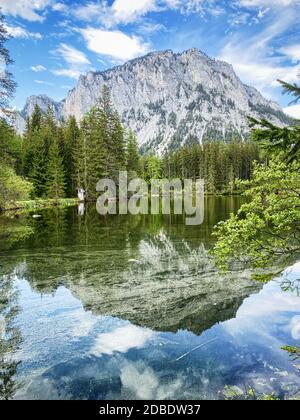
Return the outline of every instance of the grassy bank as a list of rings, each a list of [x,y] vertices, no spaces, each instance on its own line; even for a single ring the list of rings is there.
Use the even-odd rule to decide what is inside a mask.
[[[76,198],[67,198],[65,199],[42,199],[23,201],[6,203],[1,211],[22,210],[32,211],[55,207],[65,207],[77,205],[80,201]]]

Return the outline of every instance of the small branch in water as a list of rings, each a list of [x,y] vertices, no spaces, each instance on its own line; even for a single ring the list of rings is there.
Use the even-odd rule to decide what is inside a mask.
[[[209,344],[218,340],[219,339],[215,338],[198,346],[194,348],[190,351],[184,354],[175,360],[176,362],[182,360],[182,359],[190,354],[195,351]]]

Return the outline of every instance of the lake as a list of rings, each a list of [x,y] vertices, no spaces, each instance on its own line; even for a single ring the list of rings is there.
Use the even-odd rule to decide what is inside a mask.
[[[33,214],[0,216],[0,362],[2,379],[0,387],[0,398],[31,399],[220,399],[228,397],[228,387],[233,387],[237,394],[253,388],[259,393],[274,393],[281,398],[290,398],[300,391],[300,361],[293,360],[282,347],[287,345],[300,347],[300,264],[294,265],[265,285],[251,280],[251,272],[241,267],[222,275],[213,266],[208,252],[213,243],[212,228],[217,222],[225,219],[241,205],[238,197],[213,197],[205,199],[205,220],[202,226],[185,226],[183,216],[99,216],[93,204],[79,213],[77,208],[44,210],[35,218]]]

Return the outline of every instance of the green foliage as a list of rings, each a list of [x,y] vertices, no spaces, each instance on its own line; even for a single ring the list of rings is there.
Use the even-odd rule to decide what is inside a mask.
[[[34,189],[33,198],[57,198],[65,196],[65,191],[70,195],[75,194],[74,177],[74,167],[73,150],[76,146],[79,135],[79,129],[73,116],[65,124],[63,120],[59,125],[55,120],[53,111],[50,107],[44,115],[37,105],[31,117],[28,120],[23,142],[23,146],[22,173],[33,183]]]
[[[21,150],[22,146],[20,138],[15,133],[13,129],[4,121],[0,119],[0,148],[1,152],[0,157],[0,209],[4,208],[6,203],[22,199],[27,199],[31,193],[32,185],[21,177],[17,175],[17,172],[21,158]]]
[[[271,401],[277,401],[281,399],[273,393],[271,394],[260,394],[253,388],[248,387],[244,393],[240,388],[236,387],[225,386],[223,393],[225,400],[238,400]]]
[[[27,123],[27,129],[24,138],[24,143],[23,148],[24,152],[23,161],[23,170],[24,176],[27,176],[34,186],[34,197],[46,197],[48,190],[48,178],[47,180],[49,161],[49,152],[53,144],[59,141],[58,136],[58,128],[51,108],[48,108],[47,113],[43,116],[38,107],[36,107],[31,118]]]
[[[104,156],[102,132],[101,120],[99,117],[99,111],[97,108],[93,108],[85,117],[82,121],[80,135],[76,149],[74,150],[75,164],[75,180],[77,188],[82,188],[86,191],[88,200],[92,200],[96,198],[96,185],[99,179],[104,176]]]
[[[279,80],[278,80],[279,82],[283,87],[284,88],[283,93],[288,93],[294,96],[295,98],[295,100],[290,103],[293,104],[297,103],[300,99],[300,87],[296,84],[292,84]]]
[[[24,211],[24,212],[41,210],[56,207],[63,208],[78,205],[78,198],[62,198],[60,199],[45,199],[27,200],[15,201],[10,203],[6,203],[5,209],[7,214],[8,212],[17,210],[20,212]]]
[[[80,131],[76,121],[75,117],[71,116],[65,125],[62,122],[61,129],[61,133],[60,138],[63,140],[61,148],[63,151],[64,165],[65,169],[66,181],[66,195],[70,197],[76,195],[76,186],[74,180],[75,167],[74,156],[74,150],[76,150],[79,141]]]
[[[130,177],[130,174],[138,174],[140,170],[140,163],[141,165],[140,159],[140,155],[139,151],[136,137],[134,133],[130,130],[128,133],[127,138],[127,151],[126,168]]]
[[[13,128],[4,120],[0,118],[0,164],[6,164],[12,167],[17,171],[20,171],[20,165],[22,157],[22,142],[21,137],[17,136]]]
[[[218,265],[224,269],[228,268],[231,261],[240,260],[256,267],[264,267],[272,265],[275,261],[285,263],[289,260],[298,259],[300,251],[300,125],[282,128],[275,126],[266,120],[259,121],[252,118],[250,121],[253,127],[252,136],[257,143],[268,152],[269,157],[266,164],[256,164],[252,180],[239,184],[246,189],[244,195],[247,201],[241,208],[236,215],[232,214],[229,220],[221,223],[216,227],[215,234],[217,241],[213,251]],[[291,91],[298,99],[300,88],[282,82],[286,91]]]
[[[153,179],[162,179],[163,177],[163,163],[161,159],[156,156],[152,155],[146,157],[144,157],[141,162],[142,168],[142,177],[148,182],[150,182],[152,178]]]
[[[1,251],[7,250],[11,249],[14,245],[19,243],[25,240],[30,237],[35,232],[32,226],[23,220],[19,217],[15,218],[15,215],[8,212],[5,216],[1,215],[0,222],[0,233]]]
[[[207,142],[202,145],[196,143],[182,148],[172,153],[165,155],[163,162],[164,170],[163,168],[164,177],[171,179],[177,178],[184,179],[204,179],[207,193],[233,193],[238,191],[236,180],[240,178],[248,180],[252,177],[253,167],[253,161],[259,159],[258,149],[256,145],[252,143],[244,143],[232,142],[228,143],[218,142]]]
[[[50,147],[48,164],[46,176],[46,191],[47,197],[55,199],[64,198],[65,194],[65,175],[64,170],[63,159],[61,155],[57,141],[54,141]]]
[[[289,163],[300,159],[300,128],[299,121],[295,120],[295,123],[289,127],[278,127],[265,119],[259,120],[253,118],[249,118],[250,126],[253,128],[252,133],[252,138],[265,150],[274,155],[282,154],[282,159]],[[297,103],[300,98],[300,87],[295,84],[290,84],[279,80],[284,89],[284,93],[290,93],[296,98],[292,103]]]
[[[13,94],[15,90],[16,85],[11,74],[6,67],[13,63],[13,61],[10,56],[9,52],[5,45],[9,38],[8,32],[5,26],[4,18],[0,11],[0,58],[1,66],[4,69],[1,68],[0,85],[0,110],[4,113],[9,114],[8,107],[8,103],[9,99]]]
[[[288,346],[284,346],[283,348],[282,346],[282,350],[286,351],[291,357],[293,361],[300,359],[300,348]]]
[[[47,163],[48,153],[46,150],[44,140],[41,134],[43,134],[34,132],[32,136],[32,160],[30,166],[30,171],[28,175],[29,180],[31,181],[34,187],[34,197],[41,197],[45,196],[46,190],[46,179]]]
[[[119,171],[126,169],[126,146],[124,130],[118,115],[112,107],[109,89],[104,86],[99,104],[90,111],[84,118],[81,124],[78,142],[73,154],[75,172],[74,177],[76,187],[85,189],[88,200],[94,200],[97,198],[96,185],[100,178],[107,177],[117,181]]]
[[[28,199],[31,193],[32,189],[32,184],[28,182],[21,177],[17,176],[14,170],[10,167],[6,165],[0,165],[0,210],[5,208],[8,203],[14,202],[18,200],[24,200]]]
[[[252,137],[254,141],[258,143],[261,148],[266,150],[270,154],[282,154],[282,159],[289,163],[295,160],[299,160],[300,156],[300,125],[297,125],[289,127],[278,127],[264,119],[259,121],[253,118],[249,118],[252,127],[260,127],[258,128],[254,128],[252,132]]]
[[[271,161],[269,165],[265,164],[255,164],[253,180],[240,184],[247,189],[244,194],[248,202],[242,206],[236,215],[232,214],[228,221],[220,223],[216,228],[215,235],[218,240],[213,250],[219,266],[226,269],[230,260],[241,260],[257,267],[266,267],[280,258],[288,258],[300,252],[300,181],[299,164],[295,162],[289,166],[283,162],[277,161]]]
[[[85,115],[79,127],[74,117],[70,117],[67,121],[56,122],[51,108],[47,109],[45,116],[37,106],[27,124],[23,145],[23,163],[22,167],[23,173],[34,184],[34,198],[58,198],[67,196],[75,196],[78,188],[83,188],[86,192],[88,200],[93,200],[97,199],[96,184],[101,177],[108,177],[118,180],[118,171],[126,169],[126,146],[125,133],[119,117],[112,107],[109,89],[105,85],[99,103]],[[131,138],[131,150],[133,154],[133,159],[136,159],[136,151],[133,153],[134,143]]]
[[[24,176],[28,177],[32,169],[33,162],[36,150],[37,143],[39,140],[39,131],[42,125],[42,113],[39,107],[35,105],[35,108],[31,118],[27,120],[26,129],[24,136],[22,156],[22,169]]]

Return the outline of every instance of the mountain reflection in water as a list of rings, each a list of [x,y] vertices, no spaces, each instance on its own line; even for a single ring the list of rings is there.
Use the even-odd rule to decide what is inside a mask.
[[[17,290],[19,310],[13,312],[14,326],[19,332],[18,339],[10,343],[14,348],[2,347],[3,359],[18,363],[11,371],[11,379],[18,386],[12,387],[11,396],[18,398],[68,398],[72,399],[143,398],[218,398],[225,385],[248,383],[264,388],[264,392],[275,390],[283,395],[285,386],[292,392],[300,381],[286,354],[281,349],[282,345],[296,345],[299,339],[300,311],[299,298],[292,287],[284,293],[279,284],[295,283],[294,272],[265,286],[250,280],[251,272],[242,269],[222,275],[213,267],[208,254],[212,241],[211,234],[212,226],[240,207],[239,199],[227,198],[207,198],[205,223],[198,227],[185,227],[182,216],[120,216],[100,217],[92,205],[83,213],[74,208],[43,211],[40,218],[34,219],[29,215],[2,221],[1,230],[0,261],[3,281],[10,279],[11,290]],[[14,232],[8,236],[5,231]]]

